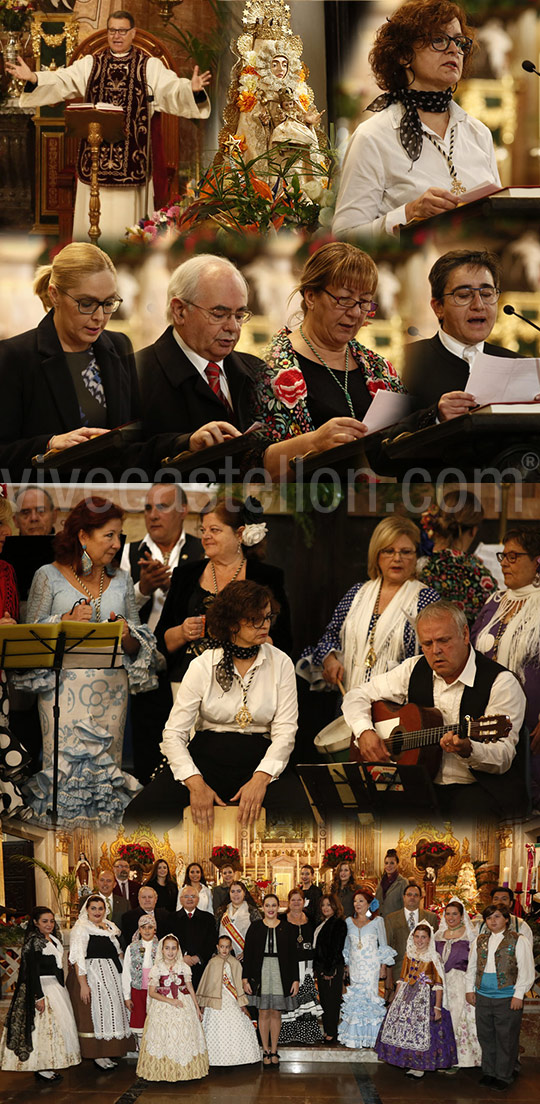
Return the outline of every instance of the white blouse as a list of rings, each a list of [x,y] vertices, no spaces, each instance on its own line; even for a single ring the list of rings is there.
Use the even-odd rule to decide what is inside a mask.
[[[359,124],[350,140],[343,166],[333,226],[336,235],[358,230],[371,235],[386,233],[392,234],[396,226],[406,224],[405,205],[416,199],[432,186],[451,191],[452,180],[446,160],[429,139],[424,138],[421,155],[414,163],[400,142],[399,127],[405,107],[398,102],[376,113],[369,112],[367,120]],[[441,137],[423,123],[423,128],[434,136],[448,154],[452,131],[455,127],[453,160],[459,180],[469,190],[489,181],[500,187],[500,182],[491,132],[483,123],[469,115],[452,100],[449,106],[450,118],[445,137]]]
[[[222,656],[222,649],[210,649],[192,661],[180,685],[173,708],[166,723],[160,748],[170,765],[174,778],[182,782],[190,776],[201,773],[194,764],[188,748],[192,727],[234,733],[239,731],[269,733],[269,747],[256,769],[269,774],[274,778],[278,777],[286,767],[294,746],[298,709],[294,666],[287,654],[265,642],[243,680],[245,686],[249,682],[246,703],[254,722],[240,729],[234,718],[242,705],[242,693],[239,680],[235,678],[229,691],[225,692],[217,682],[215,669]]]

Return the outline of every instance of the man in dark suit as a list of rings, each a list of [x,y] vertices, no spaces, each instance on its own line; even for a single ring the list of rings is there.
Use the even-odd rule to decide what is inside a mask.
[[[114,892],[115,880],[113,872],[109,869],[105,869],[100,871],[96,880],[96,892],[100,894],[104,897],[107,906],[106,919],[111,920],[120,928],[123,915],[131,908],[129,901],[125,897],[121,896]]]
[[[140,887],[140,883],[129,879],[130,869],[129,862],[125,859],[117,858],[113,864],[113,872],[115,880],[113,894],[122,896],[128,901],[130,909],[138,906],[138,894]]]
[[[157,892],[150,886],[144,885],[139,888],[138,899],[139,903],[137,907],[125,912],[121,919],[121,943],[124,949],[129,945],[137,928],[139,919],[145,913],[154,917],[156,922],[158,940],[173,932],[174,917],[169,911],[163,908],[156,908],[157,898]]]
[[[253,381],[263,364],[257,357],[235,351],[243,323],[252,313],[247,309],[248,289],[243,277],[233,264],[224,258],[200,255],[179,266],[172,275],[167,292],[167,319],[170,325],[157,341],[136,354],[141,390],[144,436],[148,438],[164,434],[163,443],[171,446],[171,434],[178,434],[174,446],[178,452],[187,449],[195,452],[239,435],[253,423]]]
[[[417,411],[405,424],[406,429],[420,429],[465,414],[476,405],[475,397],[466,390],[470,370],[479,351],[494,356],[515,358],[518,354],[510,350],[491,344],[487,340],[496,322],[498,300],[500,293],[500,264],[497,255],[486,251],[463,250],[449,251],[437,260],[429,274],[432,295],[431,306],[441,327],[434,337],[410,344],[407,349],[403,383],[416,401]],[[405,428],[401,422],[400,433]]]
[[[157,483],[147,493],[144,510],[147,535],[143,540],[125,544],[120,567],[131,574],[141,621],[154,631],[160,617],[169,587],[172,572],[179,564],[200,559],[202,554],[200,540],[184,532],[184,520],[188,509],[186,496],[179,484]],[[173,703],[169,680],[166,671],[158,675],[159,686],[154,690],[130,696],[134,773],[143,786],[148,783],[160,761],[159,745],[164,727]]]
[[[175,914],[173,932],[179,940],[185,961],[192,967],[192,984],[196,989],[206,965],[214,952],[217,939],[216,923],[212,914],[201,910],[197,907],[198,897],[198,891],[190,886],[184,886],[180,895],[181,909]]]
[[[385,988],[390,992],[394,989],[395,981],[399,978],[409,935],[420,922],[427,921],[436,932],[439,926],[439,918],[435,913],[425,910],[420,907],[422,896],[421,886],[411,881],[404,892],[404,907],[396,912],[390,913],[384,919],[388,945],[398,953],[392,967],[387,967],[386,982]]]

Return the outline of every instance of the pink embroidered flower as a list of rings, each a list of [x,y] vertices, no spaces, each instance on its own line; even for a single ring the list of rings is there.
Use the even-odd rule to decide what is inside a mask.
[[[279,371],[273,383],[273,389],[275,394],[278,399],[291,409],[302,399],[305,399],[307,395],[307,389],[304,378],[300,370],[296,368],[290,367]]]

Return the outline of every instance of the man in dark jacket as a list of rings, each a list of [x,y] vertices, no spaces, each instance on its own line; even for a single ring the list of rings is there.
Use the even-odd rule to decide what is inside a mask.
[[[185,885],[182,890],[180,897],[181,907],[174,916],[174,925],[171,930],[179,940],[185,960],[192,970],[192,984],[196,990],[203,972],[215,949],[217,938],[216,922],[212,914],[199,909],[197,905],[199,895],[197,890],[191,886]]]

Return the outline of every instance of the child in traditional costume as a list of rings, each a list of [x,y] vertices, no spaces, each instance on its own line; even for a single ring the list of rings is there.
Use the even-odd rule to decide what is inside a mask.
[[[230,936],[222,936],[218,939],[217,952],[206,967],[197,990],[198,1003],[203,1009],[203,1027],[206,1038],[210,1066],[223,1066],[252,1064],[260,1061],[260,1050],[254,1026],[246,1009],[249,1000],[243,991],[241,966],[232,953],[232,942]]]
[[[525,994],[535,982],[535,969],[532,949],[525,936],[508,929],[511,914],[504,905],[489,905],[482,914],[488,930],[480,934],[472,947],[467,972],[467,1001],[476,1008],[476,1028],[482,1052],[482,1077],[479,1083],[503,1092],[514,1080],[519,1054],[519,1039]]]
[[[191,967],[184,961],[177,937],[169,934],[159,942],[154,965],[149,973],[148,1010],[141,1042],[137,1071],[138,1076],[151,1081],[184,1081],[201,1078],[207,1075],[209,1066],[207,1048],[201,1022],[202,1017],[191,981]]]
[[[128,946],[125,953],[123,965],[122,985],[125,1003],[130,1013],[129,1021],[135,1037],[140,1042],[147,1012],[149,974],[155,960],[158,944],[156,934],[157,926],[153,916],[145,914],[138,921],[138,934]]]
[[[397,983],[396,995],[388,1010],[379,1032],[375,1047],[379,1059],[406,1069],[408,1076],[422,1078],[426,1071],[449,1068],[457,1064],[456,1048],[451,1017],[446,1005],[444,968],[435,947],[434,932],[429,924],[421,922],[409,936],[400,978]]]

